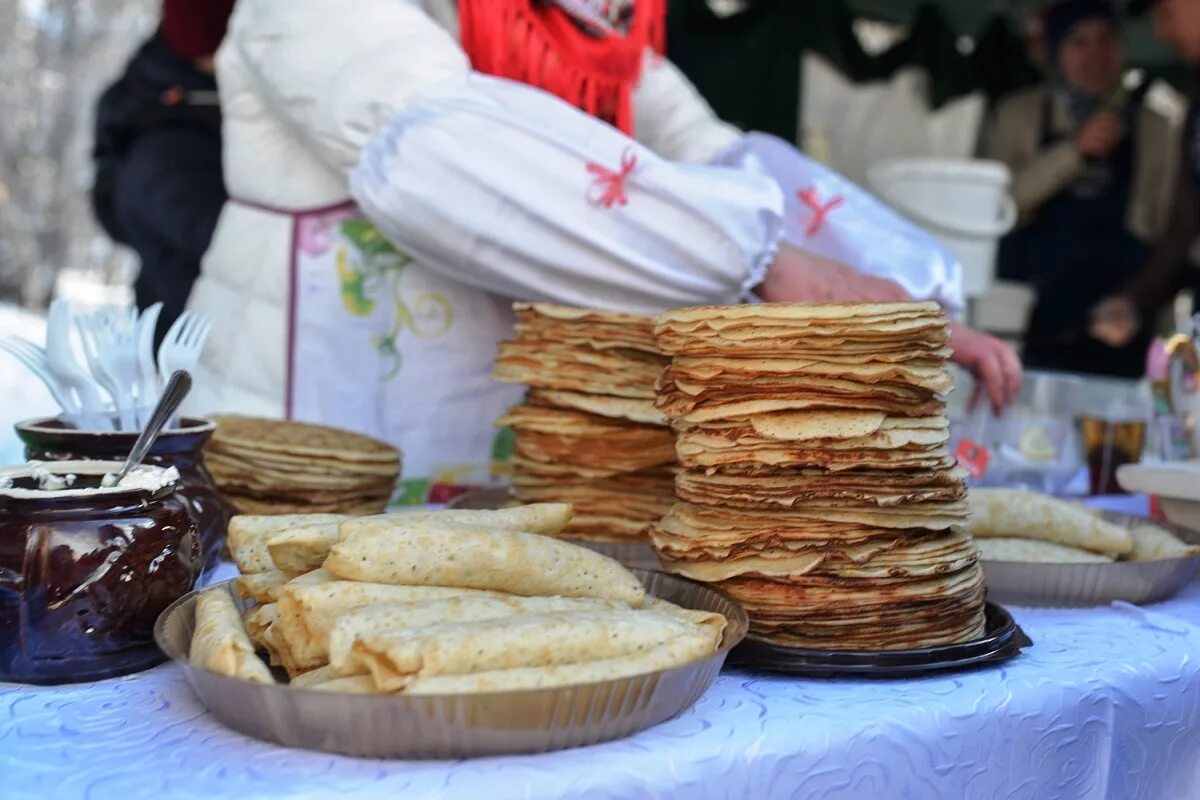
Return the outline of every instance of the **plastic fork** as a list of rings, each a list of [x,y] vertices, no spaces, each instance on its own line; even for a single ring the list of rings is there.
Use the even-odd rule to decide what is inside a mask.
[[[77,415],[80,411],[80,405],[70,388],[60,381],[50,370],[44,349],[32,342],[16,336],[9,336],[0,341],[0,348],[11,354],[42,380],[61,409],[68,415]]]
[[[159,379],[165,382],[174,371],[183,370],[191,373],[199,360],[213,325],[212,319],[206,316],[185,311],[170,328],[159,349],[158,358]]]
[[[140,378],[137,350],[137,309],[103,311],[99,316],[99,324],[95,327],[99,356],[121,395],[120,404],[129,411],[122,421],[122,428],[126,430],[138,430],[137,416],[134,410],[139,400],[135,399]]]
[[[158,357],[158,367],[160,380],[165,384],[173,373],[180,370],[192,373],[198,363],[213,325],[213,320],[207,316],[185,311],[172,325],[159,348]],[[174,418],[170,424],[176,424]]]
[[[160,301],[152,305],[143,312],[136,325],[136,353],[139,376],[138,389],[138,404],[140,411],[138,422],[139,426],[144,425],[158,400],[163,387],[157,369],[154,351],[154,335],[163,305]]]
[[[117,412],[119,423],[122,430],[137,430],[137,421],[133,409],[132,395],[120,383],[115,372],[112,368],[112,363],[115,359],[113,337],[108,329],[112,319],[112,314],[101,311],[89,316],[77,318],[76,323],[80,335],[84,353],[89,368],[99,384],[110,394]]]
[[[94,425],[99,429],[111,429],[111,420],[105,412],[105,404],[100,393],[100,388],[93,377],[79,362],[71,344],[70,334],[71,330],[69,304],[60,298],[51,304],[47,320],[46,349],[47,362],[51,373],[76,393],[80,399],[81,411],[87,425]]]

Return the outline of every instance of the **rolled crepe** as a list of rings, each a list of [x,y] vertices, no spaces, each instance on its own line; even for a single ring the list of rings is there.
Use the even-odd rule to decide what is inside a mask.
[[[293,573],[302,573],[321,568],[330,548],[337,540],[337,523],[322,524],[298,527],[271,534],[265,541],[271,560],[276,568]]]
[[[357,638],[351,651],[367,668],[378,690],[389,691],[401,690],[415,679],[444,675],[464,675],[493,670],[573,664],[644,653],[667,641],[696,632],[696,628],[679,619],[647,610],[599,611],[513,617],[498,625],[493,621],[455,623]]]
[[[645,592],[640,580],[616,561],[590,550],[547,536],[511,531],[496,531],[480,527],[432,521],[399,524],[388,521],[356,520],[348,535],[332,549],[324,568],[344,579],[406,585],[448,586],[494,590],[526,596],[555,595],[619,600],[636,607],[643,605]]]
[[[543,689],[613,680],[671,669],[712,655],[715,651],[711,640],[705,636],[689,634],[671,640],[645,653],[581,663],[542,667],[530,667],[489,671],[466,675],[449,675],[415,679],[399,693],[409,695],[462,694]],[[322,668],[292,681],[292,685],[318,690],[357,694],[370,694],[378,692],[370,675],[328,678],[320,682],[302,682],[311,675],[324,677],[330,674]]]
[[[349,612],[337,618],[329,635],[328,646],[329,663],[344,675],[362,674],[368,670],[352,653],[353,643],[359,639],[453,623],[503,620],[520,615],[539,615],[583,611],[628,610],[628,605],[615,601],[584,598],[496,596],[464,596],[418,602],[380,603]]]
[[[729,621],[721,613],[696,609],[687,609],[660,598],[652,598],[646,608],[652,611],[669,615],[684,620],[705,630],[714,642],[714,646],[719,646]]]
[[[1129,560],[1136,561],[1150,561],[1177,558],[1184,558],[1200,555],[1200,546],[1186,544],[1169,531],[1152,525],[1142,525],[1132,529],[1133,551]]]
[[[488,597],[494,593],[445,587],[403,586],[347,581],[336,581],[321,583],[304,583],[299,578],[281,590],[278,604],[280,633],[287,642],[292,655],[298,665],[315,666],[328,661],[330,632],[338,617],[357,609],[381,603],[418,602],[475,594]],[[323,575],[331,574],[321,569]]]
[[[365,675],[334,678],[319,683],[305,684],[302,688],[351,694],[375,694],[376,690],[373,682],[369,676]]]
[[[321,667],[309,670],[298,675],[291,680],[289,685],[302,688],[337,679],[342,677],[332,665],[326,665]]]
[[[253,643],[266,650],[264,635],[267,629],[278,621],[279,617],[277,604],[273,603],[267,603],[247,611],[243,618],[244,623],[248,636]]]
[[[353,522],[367,522],[373,525],[389,521],[402,524],[431,520],[456,524],[477,526],[498,530],[520,531],[546,535],[554,535],[562,532],[570,521],[573,513],[572,505],[565,503],[534,503],[510,508],[490,510],[453,509],[438,511],[409,511],[357,518]],[[360,527],[355,525],[345,527],[339,526],[339,539],[343,539]]]
[[[233,600],[222,587],[202,592],[197,598],[195,608],[195,625],[188,659],[195,665],[229,676],[260,683],[275,683],[270,671],[256,655]]]
[[[323,570],[315,570],[302,575],[294,576],[276,570],[271,572],[250,574],[238,576],[234,581],[235,591],[241,598],[253,600],[264,605],[274,604],[278,601],[283,590],[288,585],[298,586],[325,583],[336,580],[331,574]]]
[[[320,523],[334,523],[347,517],[334,514],[306,514],[273,516],[251,515],[236,515],[229,521],[227,542],[234,561],[242,573],[253,573],[266,572],[276,569],[267,546],[267,539],[272,535],[296,527]]]
[[[282,587],[295,576],[279,570],[239,575],[234,581],[235,591],[240,598],[263,604],[275,602]]]
[[[1094,553],[1076,548],[1036,540],[999,537],[980,538],[976,544],[983,560],[1040,563],[1110,563],[1114,561],[1114,556]]]
[[[1082,511],[1065,502],[1040,494],[1018,490],[974,488],[970,490],[968,497],[971,508],[969,531],[976,538],[995,537],[1035,539],[1098,553],[1124,554],[1133,551],[1133,540],[1128,530]]]
[[[270,665],[283,667],[292,676],[321,663],[314,665],[301,662],[295,658],[289,642],[282,634],[278,604],[270,603],[251,610],[245,617],[245,623],[250,639],[260,648],[266,651]]]
[[[544,534],[555,534],[561,532],[571,518],[572,510],[570,504],[554,503],[543,503],[498,510],[452,510],[432,512],[401,512],[360,518],[375,525],[388,521],[406,525],[418,521],[438,521],[474,525],[501,530],[523,531]],[[355,530],[355,525],[343,530],[340,522],[325,522],[296,526],[268,535],[266,544],[271,562],[280,570],[298,573],[320,568],[334,543]]]
[[[712,655],[716,650],[710,637],[696,633],[688,633],[659,645],[647,652],[589,662],[543,667],[529,667],[490,671],[467,675],[446,675],[413,680],[402,692],[407,695],[456,694],[542,689],[619,679],[674,668]]]

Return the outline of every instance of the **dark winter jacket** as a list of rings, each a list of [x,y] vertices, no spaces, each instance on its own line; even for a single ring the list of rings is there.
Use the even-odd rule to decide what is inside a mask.
[[[159,326],[160,336],[183,310],[227,195],[222,177],[220,115],[214,78],[175,56],[154,36],[132,57],[123,76],[103,93],[97,108],[95,142],[97,177],[92,199],[97,218],[112,238],[135,249],[142,263],[135,287],[139,308],[161,301],[165,304]]]

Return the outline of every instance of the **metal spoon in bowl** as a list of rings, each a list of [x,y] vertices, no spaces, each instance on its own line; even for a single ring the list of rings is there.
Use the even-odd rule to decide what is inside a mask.
[[[101,485],[105,487],[116,486],[136,466],[140,463],[155,441],[168,420],[172,417],[190,390],[192,381],[189,373],[183,370],[176,370],[171,375],[145,427],[141,432],[117,475],[105,474]]]

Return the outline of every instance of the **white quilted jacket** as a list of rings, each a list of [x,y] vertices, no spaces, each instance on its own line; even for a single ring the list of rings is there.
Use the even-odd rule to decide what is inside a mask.
[[[403,134],[403,111],[440,84],[463,80],[470,68],[457,42],[456,2],[446,0],[240,0],[217,60],[225,124],[224,158],[228,191],[237,200],[224,210],[189,306],[218,319],[198,376],[192,407],[204,412],[229,411],[277,417],[284,413],[290,218],[276,210],[304,210],[338,203],[351,198],[350,179],[368,147],[388,148],[383,138]],[[672,64],[649,56],[635,98],[636,140],[667,160],[706,163],[738,140],[739,132],[720,122]],[[714,260],[710,281],[680,280],[651,300],[636,287],[646,275],[612,286],[597,305],[653,310],[666,305],[734,301],[760,277],[777,241],[782,198],[762,190],[759,177],[746,175],[747,193],[764,207],[750,210],[764,221],[744,225],[740,257]],[[540,298],[570,300],[580,275],[537,274]],[[467,264],[465,281],[490,289],[485,264]],[[384,232],[396,239],[385,210],[364,202],[368,214]],[[455,278],[464,281],[462,258],[438,253],[461,269]],[[420,210],[396,208],[397,218]],[[660,264],[651,277],[662,277]]]

